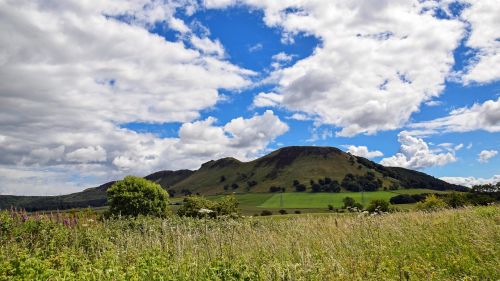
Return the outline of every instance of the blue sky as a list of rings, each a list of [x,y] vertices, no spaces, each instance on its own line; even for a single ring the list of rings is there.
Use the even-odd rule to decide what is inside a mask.
[[[4,121],[0,122],[1,159],[0,164],[0,194],[59,194],[75,191],[129,174],[143,175],[162,169],[195,169],[205,161],[227,156],[249,161],[281,146],[298,145],[334,146],[383,164],[420,170],[451,182],[470,185],[500,180],[500,66],[500,34],[497,28],[498,5],[491,1],[411,1],[389,2],[305,0],[272,2],[268,1],[196,0],[168,1],[139,0],[135,1],[105,1],[99,4],[70,1],[65,4],[29,5],[29,1],[21,1],[18,5],[2,4],[4,15],[0,21],[3,38],[0,43],[2,69],[0,91]],[[24,77],[25,83],[17,82],[13,77]]]

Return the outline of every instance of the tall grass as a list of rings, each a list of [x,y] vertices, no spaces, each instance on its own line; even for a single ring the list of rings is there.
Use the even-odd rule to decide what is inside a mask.
[[[261,218],[245,218],[237,220],[199,220],[173,217],[168,219],[141,218],[99,221],[87,215],[67,223],[47,218],[25,218],[4,212],[0,214],[0,280],[18,279],[33,280],[277,280],[500,280],[500,208],[495,206],[428,212],[395,213],[380,216],[344,215],[313,216],[308,215]]]

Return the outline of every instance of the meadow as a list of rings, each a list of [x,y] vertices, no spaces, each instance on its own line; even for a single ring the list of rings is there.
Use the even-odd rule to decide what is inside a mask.
[[[263,210],[267,209],[276,212],[281,209],[287,210],[290,214],[299,209],[303,213],[307,213],[328,212],[328,205],[332,205],[335,208],[341,208],[343,204],[342,200],[346,197],[351,197],[365,206],[372,200],[381,199],[388,201],[392,197],[401,194],[442,193],[448,193],[448,191],[441,191],[425,189],[404,189],[402,190],[389,191],[359,192],[351,192],[329,193],[320,192],[316,193],[308,192],[263,193],[257,193],[235,194],[243,214],[249,215],[258,214]],[[216,200],[223,196],[207,196],[208,199]],[[180,202],[183,198],[175,198],[172,202]],[[401,206],[406,209],[411,208],[413,204],[406,206]]]
[[[403,212],[372,216],[356,213],[316,215],[312,214],[263,217],[245,217],[238,219],[195,219],[172,216],[164,219],[145,217],[129,219],[102,220],[93,212],[36,215],[28,216],[24,213],[0,212],[0,280],[500,280],[500,208],[495,206],[443,210],[438,212]]]

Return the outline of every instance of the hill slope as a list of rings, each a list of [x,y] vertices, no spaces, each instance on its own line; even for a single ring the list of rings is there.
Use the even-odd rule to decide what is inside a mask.
[[[353,186],[346,181],[346,176],[366,190],[374,187],[378,189],[403,188],[422,188],[440,190],[465,190],[465,187],[450,184],[423,173],[402,168],[386,167],[364,158],[351,155],[333,147],[322,147],[292,146],[279,149],[265,156],[249,162],[242,162],[233,158],[225,158],[205,163],[198,170],[160,171],[144,177],[158,183],[172,194],[178,196],[186,194],[197,193],[205,195],[226,194],[235,192],[242,193],[269,192],[270,188],[284,188],[288,191],[295,191],[297,183],[303,184],[307,191],[311,191],[312,182],[317,183],[324,183],[325,178],[342,186],[342,190],[348,189],[352,191]],[[31,210],[72,208],[76,207],[101,206],[106,204],[106,191],[114,182],[110,182],[78,193],[59,196],[0,196],[0,209],[15,206]]]

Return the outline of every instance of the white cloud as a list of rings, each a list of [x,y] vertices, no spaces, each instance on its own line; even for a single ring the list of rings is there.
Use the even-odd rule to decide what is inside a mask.
[[[490,132],[500,132],[500,98],[496,100],[488,100],[481,104],[475,104],[468,108],[467,107],[456,109],[450,112],[449,116],[428,121],[411,124],[410,127],[416,129],[423,129],[429,132],[436,132],[440,131],[449,132],[467,132],[477,130],[484,130]]]
[[[283,66],[288,64],[292,61],[295,56],[293,55],[286,54],[285,52],[281,52],[277,54],[272,56],[272,60],[273,62],[271,64],[272,68],[276,70],[277,69],[283,67]]]
[[[472,82],[485,83],[496,81],[500,79],[500,47],[500,16],[500,6],[496,0],[488,0],[474,1],[466,1],[470,6],[462,13],[461,18],[470,24],[471,31],[465,45],[471,48],[477,52],[473,58],[471,64],[467,66],[463,74],[462,79],[466,85]]]
[[[395,166],[413,169],[421,169],[434,166],[442,166],[457,160],[453,152],[449,151],[445,153],[438,150],[431,150],[428,145],[423,139],[412,136],[409,132],[403,131],[398,134],[398,140],[401,145],[400,150],[401,151],[390,157],[382,159],[380,163],[386,166]]]
[[[284,130],[278,118],[271,112],[242,121],[268,122],[275,132],[261,132],[262,126],[254,130],[255,135],[234,130],[234,135],[226,136],[233,131],[223,129],[225,135],[220,139],[207,139],[199,145],[191,144],[187,138],[160,138],[152,134],[138,133],[122,128],[122,124],[133,122],[161,123],[176,122],[190,124],[199,117],[201,111],[212,107],[223,97],[219,93],[220,89],[237,91],[250,85],[253,72],[239,67],[222,59],[223,47],[215,40],[205,40],[190,50],[182,41],[171,42],[148,31],[148,27],[165,22],[170,28],[194,37],[191,29],[175,16],[179,10],[191,14],[196,7],[195,1],[113,1],[71,1],[57,2],[19,0],[21,1],[0,1],[0,134],[0,168],[0,192],[16,194],[54,194],[65,193],[117,178],[129,173],[143,175],[162,169],[196,168],[203,162],[223,155],[250,158]],[[211,131],[211,127],[205,123],[205,129]],[[128,23],[117,20],[118,15]]]
[[[489,160],[490,159],[494,157],[498,154],[498,151],[494,150],[482,150],[478,155],[478,161],[481,163],[487,163]]]
[[[249,47],[248,50],[251,53],[262,50],[263,48],[263,44],[259,43],[258,43],[254,45]]]
[[[192,36],[190,40],[191,42],[194,46],[205,54],[214,55],[218,57],[223,57],[225,52],[224,48],[221,43],[217,40],[213,41],[210,39],[206,37],[202,38],[200,38],[196,36]]]
[[[261,92],[255,96],[253,102],[253,106],[258,107],[271,107],[279,105],[282,101],[284,97],[280,95],[272,92],[271,93],[267,93]]]
[[[495,184],[500,181],[500,175],[496,175],[492,177],[487,179],[483,178],[469,177],[441,177],[440,179],[450,183],[455,184],[471,187],[475,185],[491,184]]]
[[[440,95],[444,87],[445,79],[449,75],[454,62],[453,53],[465,33],[465,24],[458,19],[438,19],[435,15],[435,8],[441,4],[434,1],[403,0],[395,1],[381,1],[347,0],[341,1],[319,0],[270,1],[258,0],[225,1],[218,8],[239,2],[264,11],[264,21],[267,26],[282,28],[284,38],[291,39],[299,32],[314,36],[321,40],[321,44],[315,48],[312,55],[298,61],[292,66],[277,69],[271,75],[270,81],[278,81],[275,92],[283,96],[282,105],[292,111],[317,117],[317,123],[330,124],[341,128],[339,136],[351,136],[362,133],[373,134],[381,130],[390,130],[399,128],[409,120],[411,114],[419,110],[421,104]]]
[[[80,148],[76,150],[66,154],[66,158],[68,161],[75,162],[85,163],[96,162],[102,162],[106,161],[106,157],[107,155],[105,149],[103,148],[99,145],[95,146],[92,146]]]
[[[442,101],[430,100],[432,101],[425,102],[425,106],[426,105],[430,107],[433,107],[442,105],[443,104]]]
[[[350,145],[348,148],[347,152],[348,152],[354,155],[370,159],[372,158],[384,156],[382,152],[377,150],[373,151],[369,151],[367,147],[365,146],[359,146]]]

